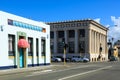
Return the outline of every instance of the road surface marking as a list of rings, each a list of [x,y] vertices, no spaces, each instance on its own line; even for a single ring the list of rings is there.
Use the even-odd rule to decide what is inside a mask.
[[[41,71],[33,72],[32,75],[26,75],[29,76],[33,76],[43,74],[52,72],[54,70],[45,70]]]
[[[53,70],[42,70],[44,71],[40,71],[43,72],[49,72]]]
[[[55,70],[49,71],[51,70],[46,70],[34,72],[31,74],[26,76],[26,77],[35,76],[42,74],[53,73],[57,72],[68,71],[69,70],[82,68],[94,66],[95,65],[86,65],[88,66],[84,65],[86,66],[82,66],[71,68],[60,70]],[[47,71],[46,73],[44,72]]]
[[[65,77],[58,79],[59,80],[64,80],[72,78],[78,76],[90,73],[98,71],[105,69],[111,68],[113,66],[108,66],[94,70],[89,71],[78,74],[73,75]]]

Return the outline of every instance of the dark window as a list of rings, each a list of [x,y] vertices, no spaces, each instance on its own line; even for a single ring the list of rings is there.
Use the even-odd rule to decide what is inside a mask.
[[[15,35],[10,35],[9,33],[8,38],[8,55],[11,56],[15,56]]]
[[[38,56],[39,50],[39,39],[37,37],[36,42],[36,56]]]
[[[50,31],[50,38],[54,38],[54,32],[52,31]]]
[[[85,53],[85,41],[80,41],[79,46],[79,52],[81,53]]]
[[[55,43],[51,42],[50,46],[51,52],[51,54],[54,53],[54,45],[53,44]]]
[[[8,19],[8,25],[13,25],[13,20]]]
[[[45,50],[46,47],[45,46],[46,44],[45,39],[42,39],[41,42],[41,50],[42,56],[46,56],[45,53],[46,48]]]
[[[28,36],[28,41],[30,45],[30,47],[28,49],[28,56],[33,56],[33,38],[29,37]]]
[[[73,30],[69,30],[69,38],[74,38],[75,36],[75,31]]]
[[[70,42],[68,43],[69,47],[69,53],[74,53],[74,42]]]
[[[62,42],[58,42],[58,46],[57,50],[58,48],[58,53],[63,53],[64,51],[63,43]]]
[[[58,31],[58,38],[63,38],[64,36],[64,31]]]
[[[81,37],[85,37],[85,29],[80,29],[79,32],[79,36]]]

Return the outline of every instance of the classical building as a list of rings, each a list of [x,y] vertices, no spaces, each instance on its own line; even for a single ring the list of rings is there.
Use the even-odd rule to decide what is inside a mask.
[[[98,61],[98,57],[100,56],[103,61],[104,59],[104,61],[108,59],[107,42],[107,31],[108,29],[102,25],[93,20],[88,19],[86,20],[78,20],[70,21],[56,22],[46,23],[50,25],[50,35],[51,39],[50,42],[51,48],[51,52],[52,56],[59,56],[63,57],[63,53],[64,53],[62,42],[61,44],[63,38],[65,39],[65,43],[68,44],[68,48],[66,50],[66,55],[67,57],[80,56],[84,57],[84,56],[89,58],[91,62],[92,61]]]
[[[8,13],[1,11],[0,12],[0,46],[1,44],[0,49],[0,69],[17,68],[23,68],[31,66],[33,67],[36,66],[45,65],[49,65],[50,63],[50,26],[45,24],[45,23],[32,20],[18,16]]]

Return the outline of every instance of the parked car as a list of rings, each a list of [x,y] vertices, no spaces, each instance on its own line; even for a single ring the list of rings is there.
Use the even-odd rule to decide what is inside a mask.
[[[65,58],[66,63],[67,62],[70,62],[71,60],[71,58]],[[62,58],[62,61],[64,61],[64,58]]]
[[[118,58],[114,56],[110,56],[109,60],[112,61],[118,61]]]
[[[55,56],[51,58],[51,61],[54,62],[61,62],[62,61],[61,58],[57,57],[55,57]]]
[[[70,62],[71,60],[71,58],[66,57],[65,60],[66,62]],[[58,56],[56,57],[61,58],[62,62],[64,62],[64,57]]]
[[[72,56],[74,57],[70,60],[73,62],[82,62],[83,61],[82,57],[78,56]]]
[[[88,62],[91,61],[87,58],[85,57],[84,56],[82,61],[84,62]]]

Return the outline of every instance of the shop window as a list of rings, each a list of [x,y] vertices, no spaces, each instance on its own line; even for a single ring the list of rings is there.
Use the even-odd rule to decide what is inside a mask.
[[[37,37],[36,42],[36,56],[38,56],[39,52],[39,39]]]
[[[45,45],[46,45],[45,39],[42,39],[41,42],[41,50],[42,56],[45,56],[45,49],[46,51],[45,47],[46,49]]]
[[[11,56],[15,56],[15,35],[10,35],[9,33],[8,38],[8,55]]]
[[[30,45],[30,47],[28,49],[28,56],[33,56],[33,38],[29,37],[28,36],[28,41]]]

